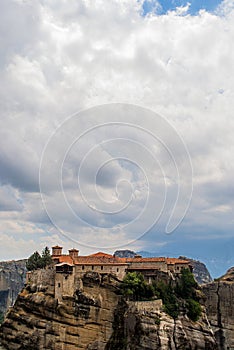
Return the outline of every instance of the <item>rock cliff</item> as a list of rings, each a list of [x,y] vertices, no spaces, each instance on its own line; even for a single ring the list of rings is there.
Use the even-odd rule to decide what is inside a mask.
[[[198,322],[191,322],[186,316],[182,316],[176,321],[163,312],[161,301],[157,300],[150,302],[125,302],[119,294],[119,283],[114,276],[110,275],[101,276],[94,272],[87,273],[81,278],[75,278],[75,292],[73,296],[63,295],[61,300],[55,299],[55,270],[51,270],[40,270],[34,273],[33,277],[19,295],[13,308],[10,309],[0,331],[0,338],[3,346],[10,350],[72,350],[76,349],[99,350],[134,350],[167,349],[208,350],[217,349],[215,340],[209,327],[205,312]]]
[[[19,260],[17,261],[12,261],[0,262],[0,312],[4,314],[8,308],[13,305],[17,297],[17,296],[24,286],[25,281],[26,269],[26,260]]]
[[[215,335],[218,345],[220,350],[234,350],[234,306],[233,302],[234,298],[234,268],[230,268],[224,276],[217,280],[201,287],[205,296],[205,302],[207,313],[208,318]]]
[[[54,270],[39,270],[35,275],[34,281],[25,288],[19,295],[13,308],[9,310],[6,319],[1,328],[2,345],[8,349],[42,350],[51,349],[57,350],[90,349],[103,349],[112,332],[113,312],[118,303],[119,297],[116,292],[115,281],[111,276],[107,276],[101,280],[97,274],[88,274],[81,280],[76,280],[77,288],[73,297],[64,294],[61,302],[54,298]],[[38,284],[33,282],[38,280]]]
[[[213,281],[210,274],[205,264],[200,261],[192,259],[182,256],[181,256],[178,258],[185,260],[189,260],[191,265],[193,269],[193,274],[198,284],[205,284]]]
[[[217,349],[217,346],[205,314],[205,312],[197,323],[193,322],[184,316],[180,316],[177,320],[175,320],[167,315],[160,306],[154,302],[133,302],[127,303],[126,307],[119,310],[115,317],[114,330],[113,334],[106,347],[106,350],[122,349],[131,350],[150,350],[154,349],[167,350],[175,350],[179,349],[192,350],[205,350]]]

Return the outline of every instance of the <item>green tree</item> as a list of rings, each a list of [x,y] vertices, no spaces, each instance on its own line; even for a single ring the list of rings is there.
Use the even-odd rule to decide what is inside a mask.
[[[52,258],[50,254],[50,251],[48,247],[45,247],[42,252],[42,255],[39,254],[38,251],[34,252],[28,259],[26,265],[27,270],[30,271],[38,269],[44,268],[52,263]]]
[[[44,267],[43,266],[42,260],[41,256],[38,251],[37,251],[33,253],[28,259],[26,263],[26,266],[27,270],[31,271],[34,270]]]
[[[124,295],[130,299],[135,300],[141,300],[150,299],[153,297],[154,293],[153,287],[145,282],[143,275],[140,273],[134,272],[131,272],[127,273],[123,280],[121,287],[121,288],[123,295]]]
[[[198,320],[201,314],[202,310],[201,305],[196,301],[192,299],[188,299],[186,305],[188,309],[187,315],[191,320],[196,321]]]
[[[188,299],[191,298],[196,299],[196,288],[198,288],[198,285],[194,278],[193,274],[192,273],[189,269],[182,269],[181,274],[180,280],[178,284],[177,283],[176,292],[177,294],[184,299]]]
[[[49,248],[47,246],[43,249],[41,257],[42,261],[42,267],[45,267],[51,264],[52,263],[52,259]]]
[[[161,298],[164,305],[164,308],[165,312],[175,319],[178,317],[179,313],[179,302],[177,298],[173,287],[169,284],[167,284],[162,281],[160,282],[154,283],[153,288],[154,286],[155,294],[160,300]]]

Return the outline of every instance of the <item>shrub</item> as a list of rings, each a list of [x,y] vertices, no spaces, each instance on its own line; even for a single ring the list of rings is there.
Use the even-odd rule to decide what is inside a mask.
[[[193,275],[189,269],[182,269],[181,274],[180,280],[176,287],[176,291],[177,295],[184,299],[195,298],[196,300],[196,289],[198,286],[196,281],[195,280]]]
[[[164,305],[164,311],[168,314],[175,319],[176,318],[178,317],[179,313],[179,306],[178,301],[176,297],[175,292],[171,285],[167,285],[167,284],[163,282],[159,282],[154,284],[155,296],[156,294],[158,298],[162,299],[162,301]]]
[[[142,274],[140,273],[134,272],[131,272],[127,273],[123,280],[121,287],[121,290],[123,294],[124,295],[128,298],[132,300],[147,300],[151,299],[154,295],[154,290],[152,286],[146,283]]]
[[[197,321],[201,314],[201,307],[198,301],[198,294],[196,290],[198,286],[192,274],[189,269],[183,269],[178,283],[174,288],[171,284],[167,284],[163,282],[159,282],[154,284],[155,294],[157,297],[162,299],[164,306],[164,311],[168,314],[175,319],[178,317],[180,305],[183,306],[183,300],[187,301],[186,302],[187,314],[190,319],[194,321]]]
[[[202,310],[201,305],[196,301],[192,299],[188,299],[186,305],[188,309],[188,310],[187,314],[189,318],[193,321],[197,321],[199,318],[201,314]]]

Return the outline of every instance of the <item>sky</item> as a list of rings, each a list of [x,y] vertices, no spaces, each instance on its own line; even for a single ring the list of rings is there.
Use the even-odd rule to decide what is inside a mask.
[[[234,194],[233,176],[234,132],[234,43],[234,2],[230,0],[216,1],[196,1],[86,0],[44,0],[38,1],[16,0],[3,0],[1,4],[0,87],[1,118],[0,143],[0,260],[25,258],[46,246],[61,244],[65,251],[73,246],[83,255],[102,250],[109,252],[124,248],[139,251],[147,251],[158,256],[186,256],[204,261],[215,278],[234,265],[234,218],[233,214]]]

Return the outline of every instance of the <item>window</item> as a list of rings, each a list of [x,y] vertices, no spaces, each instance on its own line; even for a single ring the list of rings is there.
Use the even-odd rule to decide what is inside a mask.
[[[84,270],[84,265],[82,265],[82,270]]]
[[[94,270],[94,266],[92,264],[92,270]]]
[[[117,268],[117,272],[119,272],[119,268]]]
[[[101,270],[103,270],[103,266],[101,266]]]
[[[58,288],[62,287],[61,286],[60,282],[59,284],[58,282]]]

